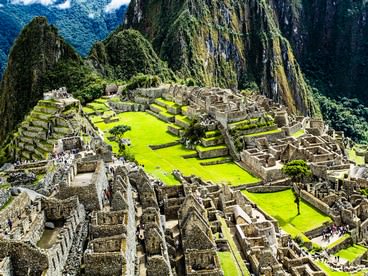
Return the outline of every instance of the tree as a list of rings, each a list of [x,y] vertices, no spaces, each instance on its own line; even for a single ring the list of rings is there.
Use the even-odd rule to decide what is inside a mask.
[[[202,125],[197,121],[196,120],[192,122],[190,126],[185,132],[181,140],[183,144],[185,144],[188,148],[193,147],[199,143],[201,138],[203,138],[205,135],[206,130],[205,126]]]
[[[126,134],[124,133],[131,130],[131,127],[126,125],[119,125],[114,127],[108,132],[115,137],[115,141],[117,138],[117,141],[119,145],[119,151],[123,151],[125,149],[125,145],[122,142],[123,135]]]
[[[298,214],[299,216],[300,214],[300,196],[301,188],[300,183],[302,183],[305,178],[311,175],[311,171],[307,163],[303,160],[294,160],[289,162],[282,167],[282,173],[290,177],[292,182],[293,182],[293,189],[295,197],[295,202],[297,206]],[[295,191],[295,186],[298,188],[298,192]]]

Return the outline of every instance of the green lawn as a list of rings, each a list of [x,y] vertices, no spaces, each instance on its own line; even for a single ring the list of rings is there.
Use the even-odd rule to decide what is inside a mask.
[[[354,162],[358,165],[364,165],[365,163],[365,158],[366,157],[357,155],[355,149],[350,149],[348,152],[348,156],[350,160]]]
[[[259,132],[251,134],[245,135],[245,137],[256,137],[260,136],[273,134],[280,133],[283,131],[280,129],[274,129],[276,130],[272,130],[263,132]]]
[[[350,236],[349,234],[344,234],[344,235],[334,242],[328,245],[327,248],[328,249],[330,249],[343,242],[347,239],[351,237]]]
[[[333,271],[329,266],[322,262],[318,261],[315,263],[329,276],[365,276],[368,271],[366,270],[357,273],[339,272]]]
[[[242,274],[237,265],[231,252],[226,251],[228,252],[217,252],[217,254],[219,258],[222,270],[224,271],[224,276],[242,276]]]
[[[293,134],[292,133],[292,137],[297,138],[305,134],[305,131],[302,129],[298,131]]]
[[[125,134],[125,137],[131,139],[132,144],[129,149],[139,163],[144,165],[145,170],[152,175],[160,179],[165,183],[169,185],[178,184],[172,175],[173,170],[178,169],[185,175],[189,175],[194,174],[206,180],[210,180],[216,183],[227,183],[230,185],[237,185],[253,183],[260,180],[242,169],[234,163],[229,163],[207,166],[199,165],[204,161],[195,158],[185,159],[181,156],[195,153],[195,151],[185,149],[182,145],[175,146],[158,150],[151,150],[148,145],[157,145],[177,141],[177,137],[167,133],[167,123],[161,121],[153,116],[143,112],[128,112],[117,115],[121,121],[108,124],[102,122],[95,125],[105,132],[105,141],[112,145],[115,152],[118,152],[118,146],[115,142],[111,142],[106,138],[110,135],[108,132],[112,127],[122,124],[129,125],[132,129]],[[211,161],[210,158],[205,161]]]
[[[250,274],[242,258],[237,246],[236,245],[232,237],[230,230],[227,225],[224,218],[220,218],[221,228],[222,233],[224,237],[228,242],[230,249],[233,262],[233,266],[235,264],[236,268],[233,267],[233,272],[235,269],[238,271],[243,272],[243,275],[250,275]],[[227,269],[228,269],[229,263],[227,263],[224,269],[225,275],[237,275],[235,274],[228,274],[225,272],[225,268]]]
[[[359,245],[354,245],[347,248],[341,250],[335,254],[335,255],[340,257],[351,262],[353,261],[364,254],[367,250],[368,249],[364,247]]]
[[[294,236],[301,234],[304,232],[311,230],[320,226],[325,222],[330,222],[331,220],[328,216],[323,214],[303,200],[300,205],[301,215],[297,216],[297,208],[294,202],[295,198],[291,190],[286,190],[286,191],[271,193],[250,193],[246,191],[242,191],[242,193],[259,206],[264,211],[276,219],[284,230]]]

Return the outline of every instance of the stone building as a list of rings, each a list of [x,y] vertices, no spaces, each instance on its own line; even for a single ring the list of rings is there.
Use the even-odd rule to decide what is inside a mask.
[[[125,168],[119,166],[115,168],[115,172],[113,176],[113,182],[111,188],[111,195],[112,197],[110,207],[106,206],[107,210],[93,212],[89,232],[90,240],[84,255],[85,275],[135,275],[136,249],[136,241],[135,228],[136,224],[135,215],[135,205],[133,199],[133,191]]]
[[[96,161],[76,161],[71,164],[66,166],[65,171],[59,183],[59,191],[57,195],[58,198],[63,199],[67,198],[73,195],[77,195],[82,203],[88,211],[101,210],[103,205],[103,199],[104,189],[106,189],[108,185],[106,174],[105,163],[101,160]]]
[[[33,200],[24,192],[14,198],[10,206],[4,210],[0,212],[1,223],[0,258],[2,261],[2,269],[5,270],[4,275],[12,275],[11,271],[16,275],[61,275],[67,260],[69,252],[81,226],[85,220],[85,212],[83,207],[79,202],[77,197],[72,197],[63,201],[54,199],[39,198]]]

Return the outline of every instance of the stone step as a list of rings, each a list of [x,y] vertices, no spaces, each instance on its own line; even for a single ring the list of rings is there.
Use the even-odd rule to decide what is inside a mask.
[[[59,109],[55,107],[47,106],[36,105],[38,106],[34,107],[34,111],[42,113],[50,114],[53,115],[59,112]]]
[[[22,135],[21,135],[18,137],[19,141],[20,141],[24,143],[33,144],[33,139]]]
[[[222,135],[217,136],[208,138],[201,138],[201,142],[204,147],[208,147],[215,146],[219,145],[224,144],[224,139]]]
[[[158,114],[162,112],[167,112],[167,109],[166,108],[161,106],[154,103],[150,105],[150,110]]]
[[[30,123],[30,125],[37,127],[44,128],[42,129],[47,130],[48,126],[48,122],[47,120],[43,120],[37,119],[39,120],[32,120]]]
[[[51,152],[53,149],[53,145],[55,144],[51,143],[47,143],[43,141],[42,142],[40,141],[36,141],[36,144],[38,148],[46,152]]]
[[[228,148],[224,145],[220,145],[220,146],[211,147],[207,147],[197,146],[196,149],[198,153],[200,159],[206,159],[219,157],[226,156],[229,154]]]
[[[30,152],[34,152],[35,150],[35,146],[30,144],[26,144],[24,145],[24,149],[25,149]]]
[[[175,124],[185,129],[189,128],[191,124],[191,120],[188,117],[180,115],[176,115],[178,116],[175,116]]]
[[[35,148],[34,153],[35,154],[38,156],[42,157],[42,159],[46,159],[46,158],[49,153],[48,151],[44,151],[43,149],[39,148]]]
[[[22,157],[28,160],[31,160],[31,153],[25,150],[22,150],[21,153],[21,157]]]
[[[31,132],[35,132],[37,133],[46,131],[41,127],[33,126],[31,126],[30,125],[23,128],[26,130]]]
[[[23,130],[20,133],[20,134],[30,138],[41,139],[45,139],[46,137],[46,133],[42,132],[34,132]]]
[[[41,161],[39,160],[44,160],[47,159],[43,157],[43,156],[36,153],[33,153],[32,155],[32,159],[37,160]]]
[[[35,120],[39,119],[45,121],[49,121],[49,120],[52,116],[52,115],[44,113],[36,112],[37,111],[32,111],[31,116],[32,117],[31,120]]]
[[[210,138],[215,137],[221,135],[221,132],[219,130],[215,130],[213,131],[209,131],[205,132],[205,138]]]
[[[54,127],[54,129],[53,129],[55,133],[66,135],[71,133],[72,132],[69,128],[63,127]]]
[[[52,107],[60,109],[64,106],[63,105],[62,103],[55,100],[40,100],[38,103],[38,105],[49,107]]]

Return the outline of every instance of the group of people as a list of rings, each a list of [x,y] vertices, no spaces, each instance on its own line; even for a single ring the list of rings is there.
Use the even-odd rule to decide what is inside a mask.
[[[349,225],[342,226],[338,226],[335,224],[331,225],[333,226],[329,226],[323,230],[322,235],[322,239],[329,242],[332,236],[337,235],[341,236],[348,232],[349,230]]]
[[[71,164],[73,159],[74,159],[74,154],[72,153],[64,152],[60,152],[62,153],[57,153],[52,155],[52,159],[57,162],[60,163],[64,163],[65,165],[67,164]]]

